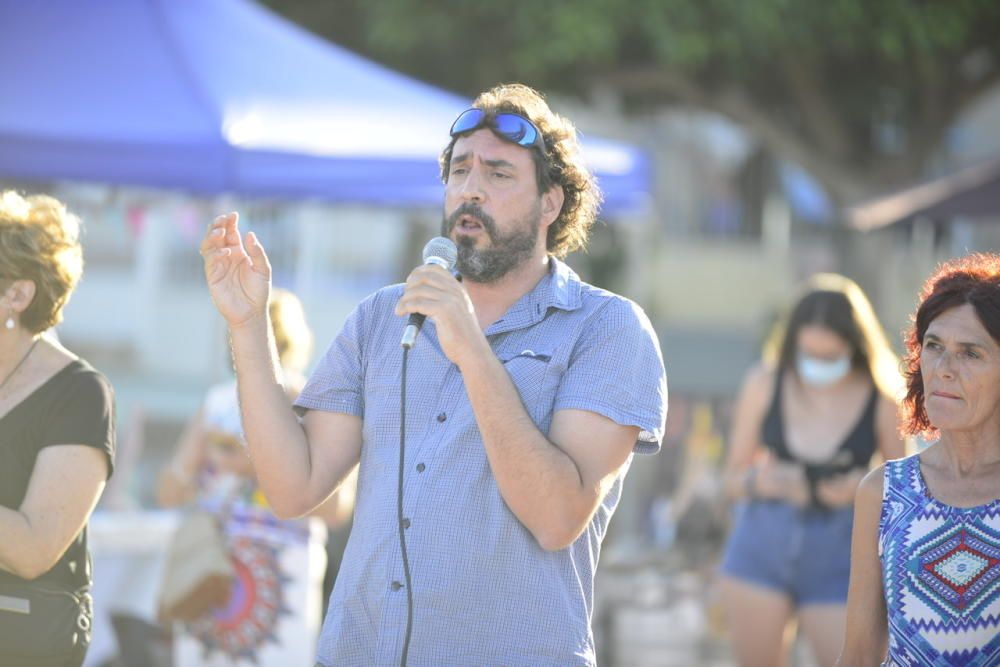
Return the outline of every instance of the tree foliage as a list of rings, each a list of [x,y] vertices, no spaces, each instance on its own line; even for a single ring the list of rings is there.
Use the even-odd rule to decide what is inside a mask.
[[[988,0],[513,0],[499,3],[458,0],[341,0],[319,3],[308,0],[269,0],[268,4],[313,31],[397,69],[442,86],[471,95],[496,82],[519,80],[543,89],[586,98],[598,91],[615,93],[629,110],[640,111],[674,103],[722,112],[742,124],[776,152],[804,165],[843,203],[917,179],[959,113],[985,89],[1000,80],[1000,1]]]

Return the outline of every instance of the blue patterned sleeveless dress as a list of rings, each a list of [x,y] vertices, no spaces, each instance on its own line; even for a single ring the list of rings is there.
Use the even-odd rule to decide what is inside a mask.
[[[888,618],[889,650],[884,667],[1000,666],[1000,499],[972,508],[957,508],[943,504],[932,497],[924,483],[917,455],[885,463],[883,501],[879,529],[879,550]]]

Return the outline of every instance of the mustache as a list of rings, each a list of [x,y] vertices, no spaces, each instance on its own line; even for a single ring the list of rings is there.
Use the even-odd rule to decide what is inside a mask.
[[[457,224],[460,217],[467,216],[477,219],[483,225],[484,229],[491,238],[495,237],[497,231],[497,227],[494,219],[483,211],[477,204],[466,202],[461,205],[446,218],[446,231],[449,235]]]

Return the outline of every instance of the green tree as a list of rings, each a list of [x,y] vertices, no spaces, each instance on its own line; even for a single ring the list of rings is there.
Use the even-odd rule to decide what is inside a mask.
[[[634,112],[674,104],[721,112],[749,130],[775,153],[796,161],[817,177],[840,205],[918,180],[958,115],[986,89],[1000,80],[1000,1],[984,0],[510,0],[500,3],[459,0],[339,0],[321,3],[304,0],[267,0],[277,11],[338,43],[419,78],[469,95],[494,82],[520,80],[546,90],[585,98],[610,91]]]

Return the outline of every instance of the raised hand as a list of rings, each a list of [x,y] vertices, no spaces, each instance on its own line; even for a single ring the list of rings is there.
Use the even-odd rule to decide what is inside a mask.
[[[234,212],[217,217],[212,223],[200,247],[200,253],[204,259],[206,280],[213,302],[231,328],[238,327],[257,318],[265,318],[270,289],[271,267],[264,251],[253,232],[246,233],[245,240],[241,238],[238,226],[238,214]]]

